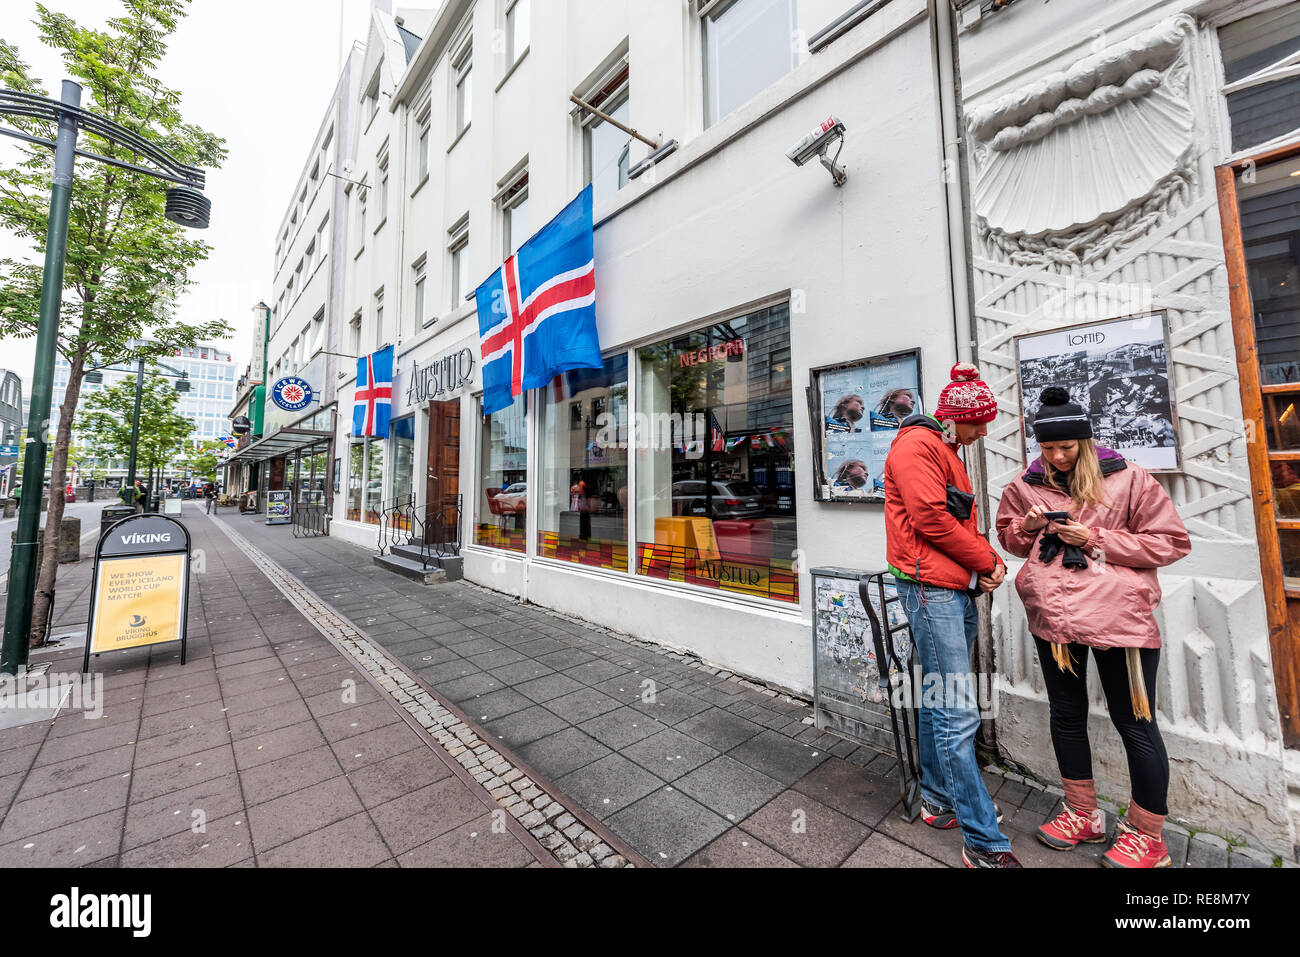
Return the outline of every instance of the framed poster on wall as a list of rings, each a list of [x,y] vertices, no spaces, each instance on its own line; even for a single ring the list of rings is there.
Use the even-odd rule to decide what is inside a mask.
[[[1113,449],[1149,471],[1179,471],[1181,462],[1177,431],[1176,407],[1170,384],[1167,314],[1164,310],[1019,336],[1015,338],[1026,465],[1039,455],[1031,426],[1044,387],[1060,386],[1089,414],[1096,444]]]
[[[920,349],[915,349],[811,370],[808,396],[814,451],[814,496],[817,501],[840,502],[884,502],[883,468],[885,460],[902,419],[923,411],[920,396]]]

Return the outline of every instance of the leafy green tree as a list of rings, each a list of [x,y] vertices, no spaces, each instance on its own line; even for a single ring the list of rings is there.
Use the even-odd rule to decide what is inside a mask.
[[[167,379],[156,375],[146,375],[141,395],[140,425],[137,446],[137,471],[162,470],[171,464],[176,455],[177,449],[192,433],[193,422],[175,411],[178,398],[173,386]],[[128,459],[134,422],[135,380],[130,378],[90,395],[77,420],[77,430],[87,436],[102,453],[115,458]]]
[[[164,219],[164,189],[155,178],[84,158],[78,162],[72,194],[63,295],[57,346],[71,368],[54,436],[47,421],[37,427],[51,442],[51,487],[64,486],[71,430],[86,372],[139,357],[164,357],[183,347],[225,336],[231,330],[220,320],[190,326],[173,320],[172,305],[189,282],[190,271],[210,250],[196,235]],[[36,22],[42,42],[60,52],[66,74],[83,85],[82,107],[149,139],[183,162],[206,168],[218,167],[225,155],[223,140],[183,120],[179,92],[166,86],[156,74],[169,38],[184,15],[188,0],[121,0],[123,14],[108,21],[106,31],[87,28],[39,3]],[[31,244],[27,257],[0,261],[0,335],[26,339],[36,335],[53,152],[41,146],[23,146],[20,161],[0,169],[0,228]],[[48,599],[55,585],[62,496],[53,496],[47,514],[44,559],[38,576],[31,644],[43,642]],[[0,85],[19,91],[49,95],[13,46],[0,39]],[[140,160],[130,150],[83,129],[79,147],[126,163]],[[13,122],[30,134],[54,138],[53,125],[36,119]]]
[[[224,443],[212,440],[205,440],[186,450],[181,458],[181,465],[192,473],[195,478],[215,482],[219,462],[219,453],[227,448]]]

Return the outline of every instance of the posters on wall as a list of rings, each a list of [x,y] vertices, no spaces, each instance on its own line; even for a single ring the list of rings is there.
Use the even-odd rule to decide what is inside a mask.
[[[908,416],[923,411],[920,398],[920,351],[912,351],[813,370],[809,401],[816,411],[813,431],[818,472],[813,488],[818,501],[884,501],[883,465],[901,422]]]
[[[822,576],[814,569],[814,632],[816,725],[867,742],[881,739],[871,731],[888,727],[888,688],[878,685],[880,672],[869,622],[860,599],[857,579]],[[887,601],[887,615],[882,615],[875,589],[871,588],[871,600],[882,625],[893,627],[907,623],[900,601]],[[898,659],[906,664],[911,656],[910,630],[904,629],[894,633],[892,640]],[[891,599],[896,593],[893,585],[886,585],[886,596]]]
[[[1157,471],[1178,469],[1180,464],[1174,403],[1170,391],[1166,314],[1162,311],[1020,336],[1016,340],[1026,463],[1035,460],[1039,450],[1031,428],[1042,390],[1049,386],[1062,386],[1090,416],[1096,444],[1113,449],[1144,468]]]

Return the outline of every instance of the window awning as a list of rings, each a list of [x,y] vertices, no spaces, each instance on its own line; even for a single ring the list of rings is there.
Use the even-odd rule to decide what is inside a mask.
[[[224,461],[224,465],[248,463],[262,461],[295,451],[314,444],[327,442],[333,438],[333,431],[286,428],[250,444]]]

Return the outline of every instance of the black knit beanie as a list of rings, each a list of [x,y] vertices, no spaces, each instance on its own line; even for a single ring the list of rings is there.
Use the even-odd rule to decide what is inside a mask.
[[[1041,405],[1034,418],[1033,429],[1036,440],[1042,442],[1093,438],[1093,431],[1089,417],[1079,405],[1071,402],[1067,390],[1056,385],[1044,389],[1039,397]]]

